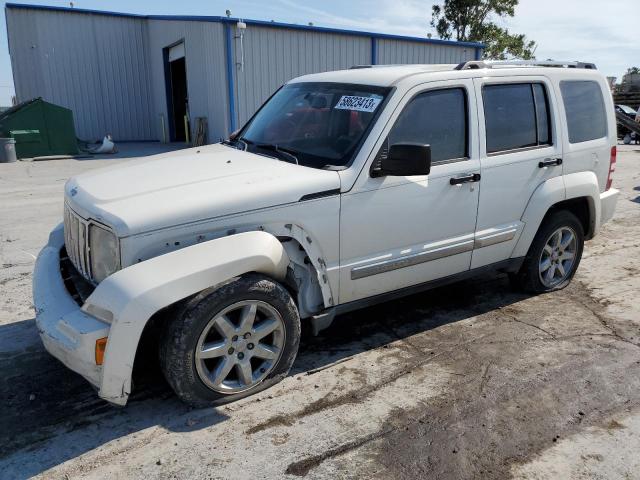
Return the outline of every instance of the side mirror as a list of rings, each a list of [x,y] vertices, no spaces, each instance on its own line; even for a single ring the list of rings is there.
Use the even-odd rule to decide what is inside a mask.
[[[375,167],[371,170],[372,177],[391,176],[402,176],[425,175],[430,174],[431,162],[431,145],[414,143],[402,143],[392,145],[385,156],[383,149],[374,163]]]

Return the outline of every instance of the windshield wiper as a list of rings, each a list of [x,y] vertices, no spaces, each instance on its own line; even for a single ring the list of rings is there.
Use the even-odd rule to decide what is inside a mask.
[[[230,139],[222,140],[221,144],[227,145],[240,150],[246,151],[248,143],[248,142],[243,139],[239,138],[235,138],[237,139]]]
[[[297,166],[299,163],[296,155],[296,151],[281,147],[276,144],[254,144],[254,146],[261,149],[274,151],[288,158],[293,161]]]

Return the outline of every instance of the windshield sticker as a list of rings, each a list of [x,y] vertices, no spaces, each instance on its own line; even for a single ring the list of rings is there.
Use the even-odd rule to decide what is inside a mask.
[[[381,102],[382,98],[378,97],[347,96],[342,96],[334,108],[339,109],[367,112],[373,112]]]

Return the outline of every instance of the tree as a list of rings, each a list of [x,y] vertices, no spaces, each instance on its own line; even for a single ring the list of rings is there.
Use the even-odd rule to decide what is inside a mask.
[[[501,18],[514,16],[519,0],[444,0],[442,4],[433,5],[431,25],[435,28],[440,38],[467,41],[480,42],[485,44],[484,57],[494,59],[502,60],[511,58],[534,59],[536,45],[535,41],[528,40],[524,34],[511,34],[508,29],[500,27],[492,20],[496,17]]]
[[[632,67],[628,69],[626,73],[629,74],[638,74],[640,73],[640,69],[637,67]]]

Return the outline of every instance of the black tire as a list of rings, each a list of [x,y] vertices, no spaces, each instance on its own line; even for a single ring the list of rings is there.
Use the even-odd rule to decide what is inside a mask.
[[[542,223],[532,243],[521,267],[517,273],[510,276],[513,285],[519,290],[536,294],[560,290],[566,287],[571,281],[580,263],[584,245],[584,232],[582,224],[574,214],[566,210],[559,210],[549,214]],[[543,250],[552,233],[563,227],[567,227],[575,232],[576,240],[576,251],[571,270],[561,282],[550,287],[544,284],[540,277],[539,264]]]
[[[248,274],[203,291],[187,300],[178,308],[176,316],[167,322],[160,344],[160,365],[166,379],[177,395],[185,402],[197,408],[232,402],[263,390],[277,383],[287,375],[296,357],[300,339],[300,320],[297,308],[287,290],[281,285],[268,277],[257,274]],[[267,376],[259,383],[247,390],[236,393],[223,393],[213,390],[202,381],[197,371],[195,356],[195,350],[202,333],[213,317],[227,307],[235,303],[248,300],[257,300],[268,304],[277,310],[284,323],[284,344],[279,358]]]

